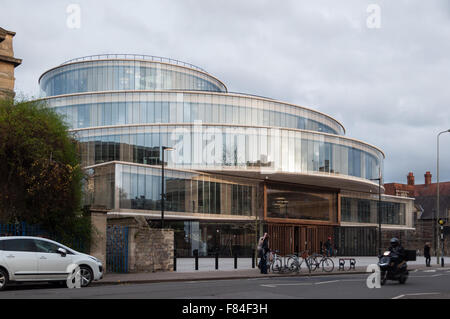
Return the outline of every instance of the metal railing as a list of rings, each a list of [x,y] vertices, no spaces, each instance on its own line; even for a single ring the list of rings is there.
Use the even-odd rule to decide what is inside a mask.
[[[60,63],[63,65],[76,62],[89,61],[103,60],[108,59],[115,59],[138,60],[144,60],[149,61],[166,63],[173,64],[194,69],[204,72],[204,73],[208,73],[207,71],[199,67],[192,64],[181,61],[175,59],[157,56],[148,55],[128,54],[99,54],[97,55],[93,55],[76,58]]]

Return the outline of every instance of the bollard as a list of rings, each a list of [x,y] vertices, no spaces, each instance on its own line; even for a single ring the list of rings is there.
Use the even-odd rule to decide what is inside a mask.
[[[177,256],[176,251],[175,249],[174,254],[173,267],[173,271],[177,271]]]
[[[219,266],[218,260],[219,256],[218,252],[216,252],[215,257],[215,269],[218,270]]]
[[[234,269],[237,269],[237,259],[238,257],[236,252],[234,255]]]
[[[255,267],[255,253],[256,252],[252,251],[252,269],[256,268]]]
[[[198,250],[194,250],[195,264],[195,270],[198,270],[199,269],[198,256]]]

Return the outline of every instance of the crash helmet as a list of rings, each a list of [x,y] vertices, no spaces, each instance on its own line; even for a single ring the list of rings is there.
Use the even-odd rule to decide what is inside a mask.
[[[390,240],[390,244],[392,247],[396,247],[399,246],[399,239],[394,237]]]

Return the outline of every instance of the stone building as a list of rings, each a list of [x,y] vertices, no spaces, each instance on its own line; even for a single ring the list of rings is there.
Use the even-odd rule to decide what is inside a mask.
[[[13,37],[15,36],[15,32],[8,31],[0,27],[0,98],[14,98],[15,95],[14,90],[14,80],[15,82],[14,71],[15,67],[16,67],[22,63],[21,59],[14,58],[13,45]]]

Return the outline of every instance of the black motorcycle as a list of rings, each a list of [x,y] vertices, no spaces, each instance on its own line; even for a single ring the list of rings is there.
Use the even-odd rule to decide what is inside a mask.
[[[390,251],[386,251],[383,255],[379,257],[378,267],[380,267],[381,277],[381,285],[385,284],[387,280],[399,281],[400,284],[404,284],[408,278],[409,272],[407,266],[406,259],[399,263],[399,258],[398,254]]]

